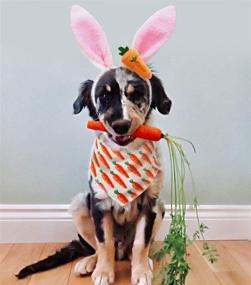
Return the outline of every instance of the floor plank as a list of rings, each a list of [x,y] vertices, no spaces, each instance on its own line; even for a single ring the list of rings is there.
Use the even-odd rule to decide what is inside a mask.
[[[115,263],[115,280],[116,280],[115,284],[118,285],[123,285],[130,284],[130,274],[131,270],[130,267],[130,262],[128,261],[119,261]],[[68,285],[84,285],[82,284],[88,285],[92,285],[92,282],[91,275],[79,277],[76,277],[74,271],[74,267],[77,261],[76,260],[73,264],[70,276]]]
[[[251,242],[245,241],[214,241],[213,243],[216,247],[220,255],[219,261],[214,264],[210,264],[205,257],[201,256],[202,248],[202,243],[198,242],[188,247],[188,260],[191,268],[186,281],[186,285],[251,285]],[[13,244],[0,245],[0,285],[84,285],[92,285],[91,276],[83,277],[76,277],[74,273],[74,266],[78,260],[68,264],[46,272],[36,274],[25,279],[17,281],[14,274],[24,266],[47,256],[51,254],[64,245],[61,243],[55,244]],[[115,285],[130,285],[130,278],[131,270],[129,261],[116,262],[115,269]],[[170,261],[170,257],[166,256],[161,262],[154,261],[154,274],[160,269],[162,265],[166,264]],[[161,247],[162,243],[154,243],[151,249],[151,255]],[[153,285],[158,285],[160,281],[156,280]]]
[[[221,241],[220,243],[224,249],[228,251],[235,259],[239,264],[241,267],[249,276],[251,279],[251,242],[249,241],[237,241],[239,242],[233,241]]]
[[[71,271],[72,263],[67,264],[54,269],[49,270],[45,272],[38,273],[32,276],[28,285],[67,285],[68,283],[70,272]],[[60,243],[54,243],[52,244],[47,244],[44,248],[40,257],[40,259],[42,259],[52,254],[57,250],[63,247],[64,244]]]
[[[200,253],[195,245],[191,245],[188,249],[188,260],[191,269],[189,273],[186,281],[186,285],[202,285],[200,284],[207,285],[221,285],[221,284],[218,280],[214,274],[210,269],[210,268],[204,258]]]
[[[82,259],[80,257],[79,259],[74,261],[72,265],[71,271],[70,273],[68,285],[92,285],[91,275],[81,277],[77,277],[74,272],[74,268],[76,263],[80,260]]]
[[[44,244],[14,244],[9,250],[6,256],[2,262],[1,264],[0,285],[16,285],[14,284],[23,285],[27,285],[29,281],[30,277],[21,280],[17,280],[14,274],[16,274],[20,269],[26,265],[36,261],[37,260],[38,260],[41,254]]]
[[[131,284],[130,280],[131,278],[131,266],[129,261],[120,261],[115,263],[115,268],[116,284],[120,285]]]
[[[249,276],[242,268],[235,258],[226,249],[221,242],[217,241],[219,242],[213,242],[214,245],[217,250],[219,257],[218,261],[212,264],[211,263],[207,261],[206,257],[203,257],[204,259],[207,263],[209,268],[210,268],[222,285],[250,285],[251,281]],[[200,253],[202,253],[202,244],[204,244],[200,241],[196,243],[196,245]]]
[[[127,285],[131,284],[130,280],[131,276],[131,266],[129,261],[119,261],[115,263],[115,280],[116,280],[115,284],[118,285]],[[78,261],[74,261],[71,272],[68,285],[84,285],[82,284],[88,285],[92,285],[92,283],[91,276],[80,277],[76,277],[74,273],[74,268],[75,264],[81,259],[76,260]],[[168,257],[163,260],[164,261],[158,262],[154,261],[154,271],[157,272],[161,265],[162,264],[166,263],[168,259]],[[151,255],[160,248],[162,243],[157,241],[151,249]],[[158,284],[157,280],[154,284]]]
[[[14,244],[0,244],[0,265],[1,263],[7,255],[9,251],[13,245]]]

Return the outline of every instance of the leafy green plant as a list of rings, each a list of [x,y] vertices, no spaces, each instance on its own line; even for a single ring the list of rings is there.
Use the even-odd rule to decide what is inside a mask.
[[[187,235],[186,228],[186,219],[185,221],[187,207],[184,183],[186,175],[186,171],[188,171],[194,184],[189,162],[188,161],[182,146],[177,140],[182,138],[176,138],[167,134],[163,137],[166,140],[169,151],[171,170],[171,221],[169,231],[165,237],[163,247],[153,255],[158,261],[168,254],[170,255],[171,259],[170,263],[164,265],[155,277],[161,279],[161,285],[184,285],[188,273],[190,268],[186,258],[187,256],[187,245],[197,239],[204,239],[203,250],[203,255],[207,257],[210,262],[215,262],[218,256],[217,251],[205,241],[204,234],[208,227],[200,221],[198,213],[198,203],[196,193],[194,198],[193,209],[195,210],[197,219],[197,228],[191,240]],[[195,152],[195,149],[192,143],[188,141],[192,146]]]

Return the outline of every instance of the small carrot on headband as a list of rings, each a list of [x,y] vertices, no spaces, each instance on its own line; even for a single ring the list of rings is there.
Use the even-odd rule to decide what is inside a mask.
[[[147,65],[140,56],[139,52],[135,49],[126,47],[119,47],[120,55],[122,56],[121,60],[124,65],[131,71],[136,73],[139,76],[144,79],[151,79],[152,76],[152,72],[151,71]]]

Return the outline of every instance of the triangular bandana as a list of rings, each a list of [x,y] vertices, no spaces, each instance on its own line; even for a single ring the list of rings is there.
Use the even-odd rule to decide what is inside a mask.
[[[155,143],[151,141],[147,141],[138,148],[132,151],[127,149],[123,149],[119,151],[109,147],[103,140],[102,136],[97,137],[93,148],[93,152],[91,157],[90,168],[92,174],[95,182],[114,200],[118,202],[119,204],[124,205],[132,201],[144,192],[152,183],[159,170],[159,164],[157,158]]]

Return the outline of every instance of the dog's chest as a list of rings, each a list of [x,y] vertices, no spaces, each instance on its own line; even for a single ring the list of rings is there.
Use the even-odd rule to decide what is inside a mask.
[[[152,185],[159,171],[159,163],[157,157],[156,147],[154,143],[150,141],[146,141],[134,148],[125,148],[115,149],[108,144],[104,136],[98,136],[94,144],[90,164],[90,172],[93,178],[93,188],[96,190],[94,195],[105,198],[108,196],[122,206],[123,206],[133,201],[138,197]]]
[[[139,209],[138,204],[136,200],[132,201],[134,202],[129,203],[125,206],[122,206],[115,202],[113,203],[112,210],[112,215],[117,224],[122,225],[133,222],[134,221],[137,219],[139,213]]]

